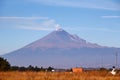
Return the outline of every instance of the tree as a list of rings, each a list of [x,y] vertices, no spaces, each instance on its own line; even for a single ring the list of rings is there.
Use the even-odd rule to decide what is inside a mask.
[[[19,70],[19,67],[17,66],[11,66],[11,70],[14,71],[15,71]]]
[[[49,67],[48,66],[47,71],[51,71],[55,68],[52,67]]]
[[[34,71],[34,67],[31,65],[30,65],[26,68],[30,71]]]
[[[0,58],[0,71],[6,71],[10,70],[10,66],[9,62],[5,59],[1,57]]]

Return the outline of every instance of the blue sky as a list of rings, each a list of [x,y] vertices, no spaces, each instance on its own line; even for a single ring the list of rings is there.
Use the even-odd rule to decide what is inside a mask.
[[[70,33],[72,34],[76,34],[80,37],[90,42],[99,44],[105,46],[116,47],[120,47],[120,36],[119,38],[120,32],[120,0],[0,0],[0,54],[2,54],[7,53],[20,48],[30,43],[43,37],[52,31],[55,30],[56,26],[59,25],[64,29]]]

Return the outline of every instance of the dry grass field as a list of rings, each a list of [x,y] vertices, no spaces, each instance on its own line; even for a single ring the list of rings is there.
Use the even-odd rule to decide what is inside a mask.
[[[24,72],[12,71],[14,72],[10,71],[12,72],[0,72],[0,80],[120,80],[120,73],[116,73],[118,74],[114,76],[109,73],[111,72],[105,71],[88,71],[80,73],[65,72],[32,72],[28,71]]]

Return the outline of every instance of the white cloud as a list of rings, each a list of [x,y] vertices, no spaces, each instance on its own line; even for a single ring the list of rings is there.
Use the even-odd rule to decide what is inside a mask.
[[[120,16],[100,16],[103,18],[120,18]]]
[[[32,0],[30,1],[34,2],[45,5],[56,6],[72,7],[83,8],[91,8],[98,9],[113,10],[120,10],[120,8],[118,7],[120,7],[118,3],[116,1],[112,0]]]
[[[61,27],[58,23],[55,27],[56,29],[56,31],[61,29]]]
[[[47,17],[0,17],[0,21],[2,22],[0,22],[5,28],[5,26],[15,28],[21,29],[36,30],[51,30],[55,29],[55,28],[57,24],[55,21],[56,20],[51,19]]]

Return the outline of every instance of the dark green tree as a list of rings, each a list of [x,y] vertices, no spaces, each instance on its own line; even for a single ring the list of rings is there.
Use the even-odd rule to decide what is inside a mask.
[[[19,67],[17,66],[11,66],[11,70],[14,71],[15,71],[19,70]]]
[[[30,71],[34,71],[34,67],[31,65],[29,65],[27,69]]]
[[[48,66],[47,71],[51,71],[55,68],[52,67],[49,67]]]
[[[9,62],[5,59],[1,57],[0,58],[0,71],[6,71],[10,70],[10,66]]]

